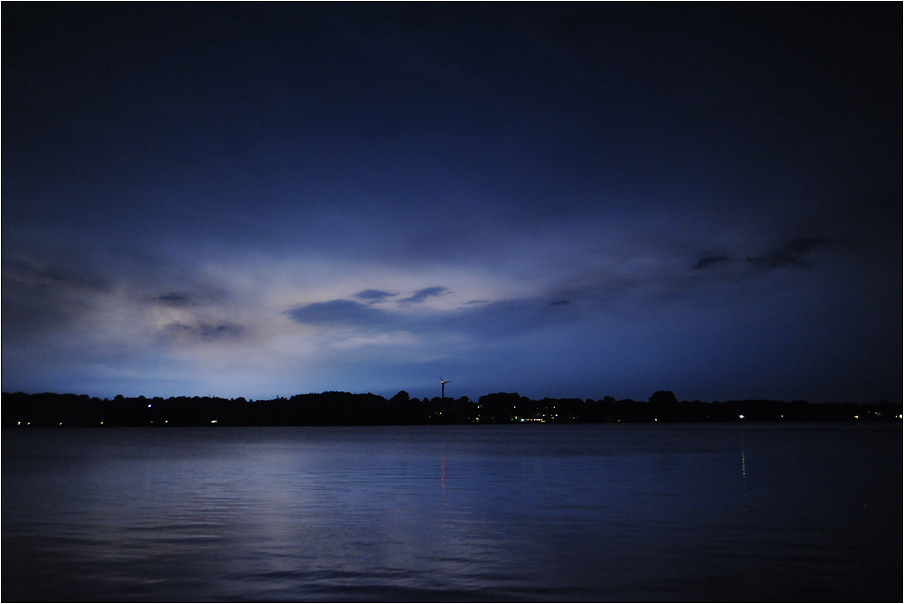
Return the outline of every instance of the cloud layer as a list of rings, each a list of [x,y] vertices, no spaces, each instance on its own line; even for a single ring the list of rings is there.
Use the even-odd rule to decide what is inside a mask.
[[[851,12],[842,5],[756,8],[677,5],[659,12],[603,4],[561,5],[336,6],[332,5],[93,6],[21,3],[4,9],[4,194],[2,210],[2,377],[4,390],[61,390],[101,395],[210,394],[252,397],[330,390],[433,395],[439,373],[464,395],[515,389],[529,396],[646,397],[663,388],[689,399],[758,398],[868,401],[901,396],[901,145],[899,8],[879,5]]]

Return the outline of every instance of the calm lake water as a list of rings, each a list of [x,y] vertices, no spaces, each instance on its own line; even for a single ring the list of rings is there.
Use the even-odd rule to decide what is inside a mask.
[[[435,427],[86,429],[2,432],[2,599],[49,601],[348,600],[725,601],[902,601],[902,425],[872,424],[541,425]]]

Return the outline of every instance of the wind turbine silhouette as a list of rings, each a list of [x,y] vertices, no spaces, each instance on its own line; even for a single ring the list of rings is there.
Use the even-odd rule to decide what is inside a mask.
[[[444,400],[444,388],[446,383],[450,383],[450,381],[447,381],[443,380],[442,376],[440,376],[442,390],[441,388],[442,395],[441,396],[442,400]]]

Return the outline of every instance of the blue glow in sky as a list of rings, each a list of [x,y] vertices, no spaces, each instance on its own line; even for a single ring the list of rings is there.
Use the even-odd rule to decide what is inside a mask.
[[[530,397],[646,398],[655,390],[670,389],[682,400],[777,399],[899,401],[902,388],[901,5],[580,5],[304,4],[265,5],[83,5],[8,4],[3,9],[2,390],[61,391],[98,395],[210,395],[257,398],[330,390],[438,396],[440,374],[449,381],[447,397],[513,390]]]

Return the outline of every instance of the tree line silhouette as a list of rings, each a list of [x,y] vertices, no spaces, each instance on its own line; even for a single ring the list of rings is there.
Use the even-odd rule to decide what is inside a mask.
[[[811,404],[805,401],[740,400],[721,402],[679,401],[671,391],[656,391],[647,401],[617,400],[609,396],[599,400],[574,398],[533,400],[515,393],[495,393],[482,396],[475,402],[467,398],[410,398],[407,392],[401,391],[389,399],[369,393],[326,392],[263,400],[230,399],[214,397],[116,397],[112,400],[73,394],[2,393],[2,428],[143,426],[162,427],[189,426],[410,425],[455,424],[666,422],[805,421],[859,421],[900,420],[903,411],[901,403],[831,403]]]

